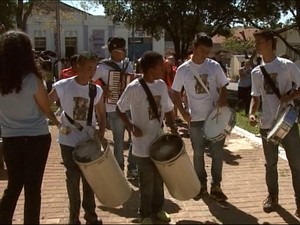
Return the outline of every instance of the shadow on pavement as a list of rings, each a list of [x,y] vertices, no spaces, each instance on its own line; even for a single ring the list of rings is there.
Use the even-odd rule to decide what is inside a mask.
[[[122,207],[115,208],[107,207],[103,205],[99,205],[98,208],[102,209],[101,210],[110,212],[121,217],[128,218],[133,218],[132,222],[134,223],[138,222],[137,216],[138,218],[139,198],[139,191],[138,189],[136,190],[132,190],[132,192],[131,196],[128,201],[124,203]],[[177,213],[182,209],[175,203],[171,200],[169,199],[165,199],[163,209],[170,214]]]
[[[233,205],[228,202],[226,203],[227,208],[225,209],[221,208],[219,204],[209,196],[204,196],[202,199],[207,206],[208,206],[209,210],[213,216],[223,224],[258,224],[258,219],[252,215],[248,214],[241,210],[237,208]]]
[[[224,153],[223,160],[226,164],[235,166],[239,165],[239,164],[238,160],[243,158],[239,155],[241,154],[235,154],[231,151],[225,148],[224,149]],[[209,157],[211,157],[211,154],[209,146],[208,146],[205,151],[206,155]]]
[[[223,159],[226,164],[233,165],[239,165],[239,164],[238,160],[242,158],[239,154],[235,154],[231,151],[225,148],[224,149],[224,155]]]
[[[288,224],[300,224],[299,220],[285,209],[281,206],[279,205],[276,211],[280,217],[282,217],[284,221]]]

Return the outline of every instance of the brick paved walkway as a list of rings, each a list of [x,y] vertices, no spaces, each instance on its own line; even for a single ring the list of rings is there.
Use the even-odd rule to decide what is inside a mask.
[[[222,188],[228,197],[229,209],[223,209],[208,197],[198,201],[191,200],[185,201],[179,201],[171,197],[166,188],[165,190],[166,196],[165,207],[164,209],[170,213],[172,218],[172,224],[284,224],[299,224],[299,220],[294,216],[295,208],[294,197],[291,180],[291,176],[287,161],[280,159],[278,164],[279,172],[280,191],[279,200],[281,206],[277,212],[267,214],[262,211],[262,202],[266,195],[266,187],[264,179],[264,160],[261,147],[257,144],[244,137],[242,137],[235,133],[233,133],[227,138],[225,151]],[[56,141],[57,131],[56,127],[51,127],[51,131],[53,139],[52,144],[43,182],[42,195],[41,224],[66,224],[68,220],[68,201],[65,183],[64,167],[61,163],[61,159],[59,147]],[[104,224],[130,224],[136,222],[138,203],[138,188],[131,184],[133,189],[132,196],[123,207],[111,208],[103,207],[97,199],[97,213],[102,219]],[[23,222],[23,194],[22,194],[17,206],[14,218],[14,224],[19,224]],[[192,156],[191,144],[189,138],[183,138],[185,143],[185,147],[190,157]],[[211,158],[206,154],[206,166],[210,181],[210,164]],[[0,180],[0,193],[2,194],[7,182],[6,180]],[[111,134],[109,130],[106,135],[107,139],[111,140]],[[84,219],[80,220],[84,224]],[[126,157],[128,151],[125,151]]]

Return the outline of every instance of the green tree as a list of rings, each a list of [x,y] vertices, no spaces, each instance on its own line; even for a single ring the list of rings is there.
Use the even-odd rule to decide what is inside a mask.
[[[0,1],[0,6],[1,10],[0,17],[0,26],[3,25],[4,25],[6,29],[12,28],[14,25],[14,19],[12,15],[15,13],[16,7],[16,3],[15,1],[7,0],[4,0]]]
[[[27,21],[34,7],[39,5],[44,4],[45,1],[51,1],[49,0],[1,0],[0,3],[1,10],[0,17],[0,23],[4,24],[5,28],[7,29],[11,28],[16,27],[24,31],[26,31],[26,27]]]
[[[123,21],[128,27],[132,27],[143,30],[152,36],[158,39],[162,37],[163,31],[167,32],[174,44],[175,54],[175,59],[183,58],[186,56],[190,45],[194,37],[195,33],[202,31],[205,32],[211,36],[218,34],[229,35],[229,25],[233,19],[232,11],[235,10],[235,0],[227,0],[219,1],[217,5],[214,0],[188,0],[184,1],[180,0],[150,0],[146,1],[134,0],[113,0],[109,1],[103,0],[99,0],[99,3],[103,4],[106,16],[110,16],[116,21]]]
[[[300,56],[299,50],[288,43],[280,34],[280,32],[275,32],[281,28],[286,27],[292,24],[293,27],[297,27],[299,33],[300,31],[300,0],[263,0],[265,1],[257,0],[244,0],[237,3],[236,8],[237,16],[233,23],[238,23],[242,24],[246,26],[251,26],[260,29],[268,28],[273,30],[277,37],[281,39],[285,43],[287,47],[294,51]],[[280,23],[279,21],[282,16],[286,16],[288,14],[293,16],[287,21],[287,24]]]

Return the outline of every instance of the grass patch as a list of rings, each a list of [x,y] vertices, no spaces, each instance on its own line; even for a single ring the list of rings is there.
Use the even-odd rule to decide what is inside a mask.
[[[257,124],[255,127],[251,126],[249,122],[248,117],[247,118],[244,114],[244,112],[242,109],[240,112],[236,112],[236,126],[237,126],[243,129],[248,131],[249,132],[254,134],[258,134],[259,132],[259,128]]]

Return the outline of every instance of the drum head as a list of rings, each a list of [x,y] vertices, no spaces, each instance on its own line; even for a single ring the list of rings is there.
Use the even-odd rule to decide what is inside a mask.
[[[167,161],[172,159],[178,155],[181,151],[183,147],[183,142],[180,136],[172,134],[164,134],[153,141],[153,142],[149,148],[150,157],[154,160],[157,161]]]
[[[102,149],[103,144],[98,142],[96,139],[90,139],[81,142],[77,144],[74,150],[73,154],[74,160],[81,163],[85,163],[92,162],[101,157],[104,153],[103,147]]]
[[[229,107],[222,107],[218,109],[220,110],[219,111],[217,116],[217,109],[214,109],[210,114],[206,120],[204,126],[204,132],[207,138],[211,139],[214,138],[223,133],[225,133],[225,129],[228,125],[232,115],[232,113]]]

